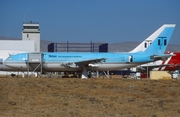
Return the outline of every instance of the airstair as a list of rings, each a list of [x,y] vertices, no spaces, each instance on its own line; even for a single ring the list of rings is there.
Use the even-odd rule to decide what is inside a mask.
[[[39,75],[41,78],[42,76],[42,71],[43,65],[42,67],[43,61],[43,53],[39,52],[35,52],[37,53],[28,53],[27,67],[27,71],[28,79],[32,74],[33,72],[37,72],[37,75]],[[39,74],[38,73],[39,71],[41,73]],[[31,70],[31,75],[30,73]]]

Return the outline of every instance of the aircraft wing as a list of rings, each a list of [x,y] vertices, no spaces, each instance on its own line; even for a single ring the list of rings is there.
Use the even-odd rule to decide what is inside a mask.
[[[80,67],[84,66],[88,66],[88,64],[92,64],[96,63],[105,62],[106,59],[104,58],[100,58],[96,59],[92,59],[83,61],[75,62],[76,65]]]
[[[75,62],[62,63],[61,65],[65,67],[73,68],[74,67],[81,67],[85,66],[85,67],[89,65],[90,64],[98,63],[103,62],[105,62],[105,58],[100,58],[96,59],[93,59],[81,61]]]

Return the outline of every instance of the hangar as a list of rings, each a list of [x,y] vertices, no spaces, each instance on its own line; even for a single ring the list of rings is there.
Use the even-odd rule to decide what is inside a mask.
[[[68,41],[64,43],[52,43],[48,45],[48,52],[108,52],[108,43],[95,43],[91,41],[90,43],[73,43]]]

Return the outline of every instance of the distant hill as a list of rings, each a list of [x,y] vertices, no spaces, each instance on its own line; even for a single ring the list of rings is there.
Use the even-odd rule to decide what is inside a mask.
[[[47,52],[48,51],[47,46],[51,43],[53,42],[45,40],[40,40],[40,51],[43,52]],[[0,36],[0,40],[23,40],[19,38],[8,37],[4,37]]]
[[[140,44],[140,42],[120,42],[118,43],[108,44],[108,51],[111,52],[126,52],[130,51]]]
[[[11,37],[6,37],[0,36],[0,40],[20,40],[22,39]]]
[[[109,49],[108,48],[109,52],[127,52],[132,50],[140,44],[142,42],[119,42],[121,43],[116,43],[110,44],[108,45]],[[169,44],[166,50],[166,51],[175,52],[180,51],[180,45],[170,44]]]
[[[140,42],[120,42],[118,43],[108,44],[108,51],[111,52],[126,52],[130,51],[140,44]],[[41,42],[40,48],[41,52],[47,52],[48,50],[47,48],[48,44],[53,43],[53,42],[46,40],[41,39],[40,44]],[[166,51],[175,52],[180,51],[180,45],[170,44],[169,44],[166,50]],[[8,37],[4,37],[0,36],[0,40],[22,40],[18,38]]]
[[[48,50],[48,46],[50,43],[54,43],[53,42],[45,40],[41,40],[40,43],[40,48],[41,52],[47,52]]]

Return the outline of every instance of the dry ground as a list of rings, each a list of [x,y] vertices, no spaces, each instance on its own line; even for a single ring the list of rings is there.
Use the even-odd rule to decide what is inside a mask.
[[[9,117],[13,116],[18,117],[42,117],[40,116],[49,117],[63,117],[67,116],[90,117],[180,117],[180,80],[151,80],[147,79],[139,80],[116,78],[107,79],[97,78],[89,79],[85,80],[76,78],[0,78],[0,117]]]

